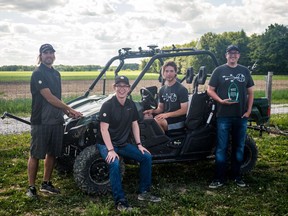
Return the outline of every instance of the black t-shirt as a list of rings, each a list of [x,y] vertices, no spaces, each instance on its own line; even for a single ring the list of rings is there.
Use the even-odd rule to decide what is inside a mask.
[[[49,88],[52,94],[61,100],[61,92],[62,94],[61,85],[61,77],[59,72],[53,68],[49,68],[42,63],[32,74],[30,84],[30,89],[32,96],[32,103],[31,124],[34,125],[44,124],[49,125],[62,124],[64,123],[63,112],[62,110],[52,105],[41,95],[40,90],[45,88]]]
[[[162,86],[160,90],[159,91],[159,97],[160,103],[163,103],[164,105],[164,112],[172,112],[177,110],[181,108],[181,103],[189,102],[188,101],[188,91],[181,83],[177,82],[174,85],[170,86],[165,86],[167,85]]]
[[[100,122],[104,122],[109,124],[109,132],[113,146],[123,146],[127,144],[131,132],[132,126],[132,121],[136,121],[140,118],[139,117],[136,106],[134,102],[127,98],[123,107],[114,95],[110,100],[106,101],[101,107],[99,116]]]
[[[216,68],[213,72],[210,80],[209,85],[216,88],[216,92],[218,96],[222,99],[229,99],[229,89],[238,89],[239,95],[237,99],[238,103],[231,105],[223,105],[219,103],[217,105],[217,117],[241,117],[247,110],[247,88],[254,86],[254,83],[249,70],[244,66],[238,64],[234,69],[225,64]]]

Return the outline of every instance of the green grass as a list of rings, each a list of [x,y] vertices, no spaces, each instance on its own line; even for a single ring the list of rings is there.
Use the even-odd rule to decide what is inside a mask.
[[[288,78],[288,76],[286,75],[273,75],[272,79],[275,80],[287,80]],[[254,81],[255,80],[265,80],[265,77],[268,75],[252,75]]]
[[[14,99],[0,99],[0,105],[1,103],[0,110],[0,114],[2,114],[5,112],[6,112],[19,116],[25,117],[30,116],[31,112],[31,107],[32,99],[28,98],[18,98]],[[68,96],[62,99],[66,103],[78,97],[76,96]]]
[[[15,99],[8,100],[4,99],[0,99],[0,103],[1,105],[0,110],[0,114],[4,113],[5,112],[12,113],[16,114],[20,116],[29,116],[31,112],[31,106],[32,100],[30,99],[24,98],[22,99],[19,98]]]
[[[278,127],[282,130],[286,130],[287,132],[288,128],[287,118],[285,118],[285,115],[279,114],[273,114],[272,117],[269,122],[270,125],[277,125],[277,127]],[[287,113],[286,115],[288,115]],[[287,151],[286,153],[288,153]],[[287,144],[288,146],[288,143]]]
[[[153,192],[162,198],[162,202],[155,204],[138,202],[136,194],[138,183],[138,166],[126,165],[126,173],[123,180],[123,186],[131,205],[135,207],[131,215],[200,215],[288,215],[288,208],[287,204],[288,196],[288,138],[284,136],[270,135],[266,133],[262,137],[258,137],[258,131],[249,131],[257,142],[259,153],[257,165],[251,173],[245,176],[245,180],[248,184],[248,188],[239,188],[230,182],[225,187],[215,190],[208,189],[208,185],[213,177],[214,161],[179,164],[153,165]],[[40,199],[36,201],[26,198],[25,194],[27,186],[27,176],[26,172],[30,138],[29,133],[15,135],[0,135],[0,207],[0,215],[6,216],[23,215],[99,215],[122,215],[115,211],[111,195],[99,196],[90,196],[84,193],[77,188],[72,175],[59,175],[55,170],[53,179],[56,186],[60,188],[62,193],[58,196],[44,195],[40,193]],[[284,115],[273,115],[271,121],[288,129],[288,114]],[[43,173],[43,162],[41,161],[37,182],[38,187]]]
[[[288,89],[283,89],[281,90],[273,90],[272,93],[272,104],[283,104],[288,103]],[[263,90],[256,90],[258,91],[254,91],[254,97],[257,98],[261,97],[265,97],[265,91]]]

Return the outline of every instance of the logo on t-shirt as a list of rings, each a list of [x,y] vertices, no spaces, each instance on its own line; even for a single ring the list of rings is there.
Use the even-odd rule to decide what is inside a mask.
[[[169,100],[172,102],[176,102],[177,100],[177,95],[175,93],[171,93],[169,94],[167,93],[162,96],[162,97],[165,102],[169,102]]]
[[[225,79],[225,82],[227,80],[231,80],[229,81],[234,82],[234,80],[237,80],[239,82],[245,82],[245,76],[242,74],[238,74],[234,77],[231,73],[230,76],[223,76],[221,77]]]
[[[37,82],[41,85],[42,84],[42,80],[40,80]]]

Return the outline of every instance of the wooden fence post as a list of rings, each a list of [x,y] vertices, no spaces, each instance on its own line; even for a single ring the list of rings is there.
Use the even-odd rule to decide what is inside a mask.
[[[272,94],[272,82],[273,72],[268,72],[268,75],[266,77],[266,86],[265,97],[269,98],[268,99],[269,105],[271,108]]]

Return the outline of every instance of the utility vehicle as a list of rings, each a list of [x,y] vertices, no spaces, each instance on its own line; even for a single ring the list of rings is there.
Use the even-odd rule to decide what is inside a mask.
[[[133,100],[133,91],[140,85],[141,101],[135,101],[139,114],[141,120],[139,122],[142,144],[150,151],[153,156],[153,164],[180,162],[202,160],[213,158],[214,154],[216,135],[215,115],[216,105],[212,99],[207,95],[206,91],[200,91],[198,86],[206,84],[206,79],[219,64],[213,53],[205,50],[197,50],[193,48],[175,48],[164,50],[159,49],[155,46],[149,46],[148,50],[139,49],[138,51],[132,51],[128,48],[121,49],[118,54],[109,61],[84,95],[69,103],[69,105],[83,113],[84,117],[78,120],[70,119],[66,117],[64,141],[65,139],[65,156],[58,159],[58,168],[64,165],[64,170],[68,170],[73,168],[73,172],[76,183],[82,190],[90,194],[98,194],[105,193],[110,190],[109,179],[109,171],[105,162],[101,157],[95,144],[99,133],[99,125],[98,114],[102,104],[113,96],[114,94],[97,96],[95,95],[89,96],[89,93],[104,75],[108,69],[116,60],[120,62],[115,71],[115,76],[120,75],[126,59],[141,58],[147,59],[147,64],[134,81],[131,86],[130,96]],[[186,85],[190,85],[190,103],[186,121],[186,127],[174,133],[163,133],[157,124],[154,119],[144,119],[143,112],[145,109],[157,108],[157,94],[160,87],[163,83],[161,73],[159,70],[159,86],[145,86],[141,85],[142,79],[152,66],[156,63],[161,66],[166,60],[178,57],[201,57],[204,63],[197,68],[191,65],[186,70],[184,77],[179,81]],[[242,173],[246,173],[251,171],[255,165],[258,152],[255,142],[251,136],[247,135],[245,146],[244,161],[241,168]],[[269,119],[268,108],[268,102],[266,98],[255,99],[251,121],[263,123]],[[123,159],[122,173],[124,174],[124,163],[133,163],[135,162]],[[67,161],[70,161],[70,168],[67,168]]]
[[[64,155],[57,159],[57,163],[56,168],[62,172],[73,172],[74,178],[77,184],[81,189],[89,194],[105,194],[110,190],[109,173],[108,167],[104,160],[102,159],[96,146],[97,138],[100,132],[98,115],[102,104],[111,98],[114,94],[104,95],[89,95],[96,85],[105,84],[103,80],[112,64],[119,62],[114,72],[115,76],[120,75],[127,59],[143,59],[147,62],[145,66],[134,81],[130,78],[131,86],[129,97],[133,99],[137,94],[142,96],[140,100],[134,100],[139,113],[140,119],[139,123],[142,143],[153,155],[153,164],[173,163],[203,160],[210,160],[214,158],[214,154],[216,137],[216,128],[215,119],[216,105],[212,99],[208,96],[205,90],[199,88],[205,86],[206,79],[219,64],[215,56],[212,52],[205,50],[199,50],[192,48],[177,48],[173,45],[171,49],[160,49],[152,45],[146,50],[140,49],[133,52],[130,48],[124,48],[119,50],[117,55],[110,59],[88,89],[83,95],[68,103],[73,108],[83,113],[83,118],[77,119],[73,119],[65,116],[64,149]],[[144,86],[142,81],[145,75],[154,65],[162,66],[166,60],[172,60],[179,58],[183,59],[190,58],[184,62],[193,62],[193,58],[197,58],[201,59],[202,65],[186,65],[186,71],[182,71],[182,78],[178,81],[184,84],[188,89],[190,93],[189,98],[189,108],[187,113],[186,126],[181,130],[171,133],[163,133],[157,124],[154,119],[145,119],[142,112],[147,109],[157,108],[157,93],[163,82],[160,70],[158,72],[159,75],[157,85],[148,86]],[[250,172],[256,164],[258,152],[256,144],[252,137],[247,135],[245,145],[244,161],[241,167],[241,172],[246,173]],[[249,121],[259,124],[265,124],[269,119],[269,108],[267,98],[259,98],[254,100],[253,110]],[[125,163],[132,164],[136,162],[125,159],[121,159],[123,176],[125,169]]]

